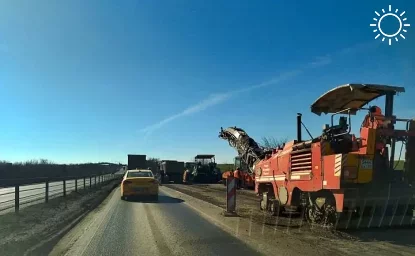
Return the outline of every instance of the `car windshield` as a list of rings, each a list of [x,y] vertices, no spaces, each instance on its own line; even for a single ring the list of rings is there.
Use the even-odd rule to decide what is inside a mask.
[[[150,172],[128,172],[127,177],[127,178],[134,177],[153,177],[152,173]]]
[[[292,0],[175,0],[66,0],[0,0],[0,255],[110,255],[123,256],[190,255],[355,255],[364,256],[415,255],[415,0],[334,0],[330,1]]]

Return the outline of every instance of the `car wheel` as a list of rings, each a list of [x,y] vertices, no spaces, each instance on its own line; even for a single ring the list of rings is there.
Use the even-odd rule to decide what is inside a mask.
[[[125,200],[125,197],[123,196],[121,196],[121,200]]]
[[[153,201],[158,201],[158,195],[156,195],[152,197]]]

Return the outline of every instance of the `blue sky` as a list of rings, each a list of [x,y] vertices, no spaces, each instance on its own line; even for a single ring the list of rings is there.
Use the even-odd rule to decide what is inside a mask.
[[[230,162],[236,152],[217,137],[220,127],[240,126],[258,141],[263,136],[295,138],[295,113],[302,112],[304,122],[315,137],[321,131],[322,124],[329,122],[329,116],[317,116],[309,112],[311,103],[327,90],[345,83],[377,83],[404,86],[407,92],[396,98],[395,113],[407,118],[415,116],[415,75],[415,31],[415,1],[408,1],[239,1],[201,1],[197,0],[164,1],[0,1],[0,106],[1,112],[0,159],[14,161],[41,158],[63,163],[76,162],[115,161],[126,162],[127,153],[136,153],[166,159],[190,160],[197,153],[214,153],[219,162]],[[405,39],[391,45],[374,38],[373,28],[369,26],[376,12],[389,6],[406,12],[407,22],[411,23]],[[393,18],[385,21],[385,30],[393,31],[397,23]],[[360,124],[362,118],[358,115],[353,121]]]

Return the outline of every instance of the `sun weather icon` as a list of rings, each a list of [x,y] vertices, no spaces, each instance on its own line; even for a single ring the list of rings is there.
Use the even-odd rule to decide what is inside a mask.
[[[389,46],[392,44],[393,38],[397,43],[400,38],[405,39],[404,33],[407,33],[406,27],[410,27],[410,23],[407,23],[407,18],[403,15],[405,15],[405,11],[400,11],[396,8],[393,12],[390,4],[389,7],[388,12],[385,12],[385,9],[382,9],[382,16],[379,12],[375,11],[376,17],[372,19],[376,22],[369,25],[372,27],[377,27],[372,31],[376,34],[375,39],[382,37],[382,42],[388,39]],[[392,24],[395,23],[395,27],[394,25],[393,28],[387,26]]]

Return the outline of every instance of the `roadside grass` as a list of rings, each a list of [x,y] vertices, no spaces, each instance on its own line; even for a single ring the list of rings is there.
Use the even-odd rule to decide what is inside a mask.
[[[395,166],[397,167],[394,169],[398,170],[402,170],[404,169],[404,165],[405,161],[404,160],[396,161],[395,159],[394,163],[394,167]]]
[[[220,170],[222,173],[228,171],[230,171],[234,169],[234,165],[232,164],[228,164],[224,163],[226,164],[217,164],[217,166]]]

